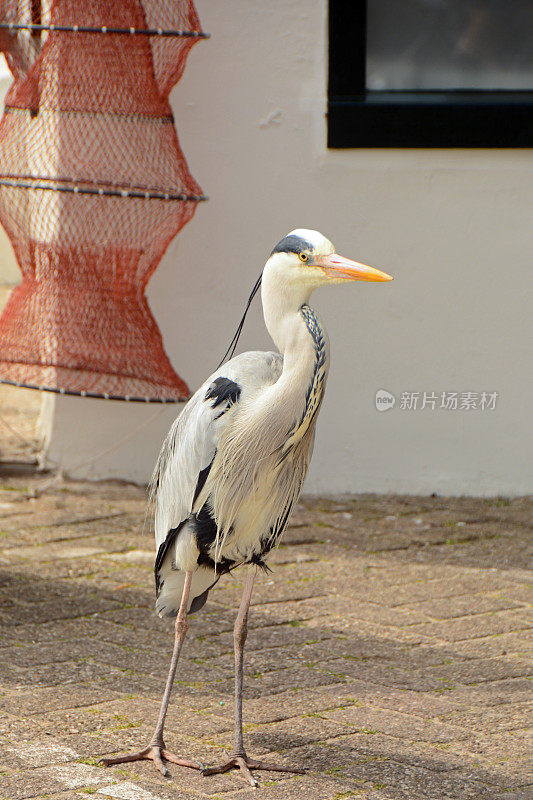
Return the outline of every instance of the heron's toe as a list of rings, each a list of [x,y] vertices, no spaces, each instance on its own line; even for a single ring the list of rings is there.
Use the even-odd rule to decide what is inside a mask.
[[[207,768],[202,770],[201,775],[208,776],[218,774],[225,773],[233,769],[238,769],[245,779],[248,784],[254,788],[258,787],[259,783],[252,773],[252,770],[261,770],[281,772],[288,772],[298,774],[304,774],[305,770],[298,768],[293,768],[269,763],[249,758],[247,755],[234,754],[219,766]]]
[[[100,763],[106,767],[124,763],[129,763],[144,760],[149,760],[153,761],[156,767],[163,776],[169,777],[170,774],[164,762],[169,762],[181,766],[201,771],[204,769],[204,765],[198,762],[178,756],[164,748],[164,746],[151,745],[139,751],[127,755],[101,759]]]

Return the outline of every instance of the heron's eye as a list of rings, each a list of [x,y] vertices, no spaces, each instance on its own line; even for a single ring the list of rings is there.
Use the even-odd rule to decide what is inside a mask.
[[[305,263],[306,262],[308,261],[309,257],[305,252],[300,252],[299,255],[300,260]]]

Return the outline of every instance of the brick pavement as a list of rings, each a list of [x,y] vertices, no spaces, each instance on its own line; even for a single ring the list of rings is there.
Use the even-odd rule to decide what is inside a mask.
[[[362,800],[523,800],[533,796],[533,778],[528,770],[527,715],[533,616],[527,553],[531,551],[533,501],[360,496],[349,500],[303,500],[273,560],[274,574],[259,577],[252,608],[245,677],[245,733],[250,754],[309,769],[305,776],[259,772],[262,787],[254,792],[235,773],[208,778],[174,766],[171,779],[163,779],[148,762],[107,769],[98,766],[98,757],[143,746],[153,730],[171,652],[172,626],[159,620],[153,612],[152,541],[142,490],[127,485],[66,483],[37,498],[29,497],[40,480],[11,478],[0,489],[0,547],[2,746],[0,797],[68,799],[88,796],[144,800],[175,798],[239,798],[334,800],[353,797]],[[232,626],[243,575],[238,573],[220,582],[203,611],[192,617],[167,726],[167,746],[208,763],[218,763],[232,743]]]

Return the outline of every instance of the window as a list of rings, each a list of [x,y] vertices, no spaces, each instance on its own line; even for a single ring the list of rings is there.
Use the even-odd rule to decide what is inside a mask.
[[[330,0],[329,51],[328,147],[533,147],[533,0],[362,0]]]

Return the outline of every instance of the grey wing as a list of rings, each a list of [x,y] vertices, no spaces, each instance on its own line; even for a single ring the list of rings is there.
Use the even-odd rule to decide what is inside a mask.
[[[185,535],[195,500],[204,484],[217,449],[218,443],[231,416],[227,412],[239,404],[240,398],[276,382],[282,370],[282,357],[277,353],[249,352],[233,358],[209,377],[193,396],[172,426],[164,442],[155,467],[150,492],[155,509],[156,585],[159,594],[160,575],[168,575],[169,569],[180,570],[180,565],[174,558],[180,534]],[[178,592],[181,581],[172,581]],[[179,596],[174,599],[179,606]],[[168,607],[168,597],[164,600]]]
[[[275,382],[281,373],[283,359],[277,353],[249,352],[235,357],[209,377],[188,402],[180,416],[174,422],[163,444],[153,474],[150,493],[155,507],[155,537],[157,550],[165,540],[169,531],[177,527],[191,513],[199,481],[205,480],[205,471],[211,464],[228,418],[224,416],[231,406],[237,405],[242,395],[258,390]]]

